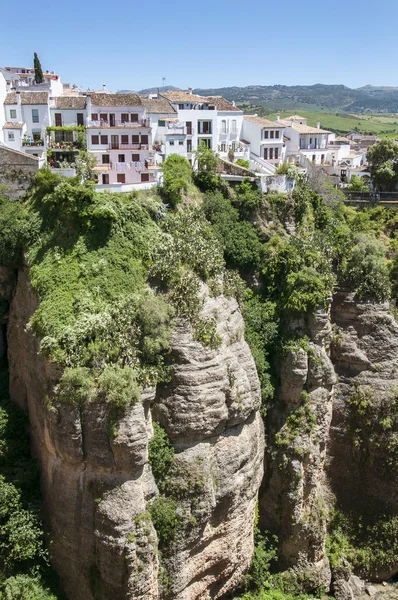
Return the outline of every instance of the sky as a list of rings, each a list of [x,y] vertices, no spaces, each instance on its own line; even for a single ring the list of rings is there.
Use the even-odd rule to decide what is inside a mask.
[[[98,89],[105,83],[112,92],[122,89],[136,90],[162,85],[162,78],[166,77],[166,84],[185,89],[189,86],[196,88],[256,85],[309,85],[317,83],[336,84],[358,87],[368,84],[398,86],[398,0],[358,0],[354,2],[327,2],[323,0],[283,0],[257,0],[247,3],[235,0],[206,0],[165,3],[157,0],[138,2],[68,0],[59,4],[48,0],[42,0],[39,5],[31,0],[19,0],[17,10],[23,24],[21,31],[14,27],[3,27],[0,39],[0,66],[33,66],[33,53],[37,52],[44,70],[53,70],[61,76],[62,82],[74,82],[86,89]]]

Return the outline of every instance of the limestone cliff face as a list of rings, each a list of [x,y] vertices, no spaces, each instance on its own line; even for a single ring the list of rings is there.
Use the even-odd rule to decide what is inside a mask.
[[[38,354],[38,344],[27,325],[38,303],[30,287],[29,272],[25,269],[20,272],[10,311],[8,332],[11,396],[29,412],[34,448],[41,467],[43,496],[52,543],[53,562],[63,581],[68,598],[75,600],[105,600],[174,598],[181,600],[217,599],[237,585],[250,562],[253,549],[253,527],[255,503],[263,472],[264,443],[262,422],[258,412],[260,401],[259,383],[251,353],[243,337],[243,322],[235,299],[210,298],[205,287],[204,313],[215,318],[222,341],[219,350],[209,350],[193,340],[189,325],[179,322],[171,340],[175,364],[170,384],[144,390],[142,402],[129,409],[117,423],[117,436],[110,435],[108,407],[97,400],[84,409],[64,405],[46,406],[46,396],[61,374],[61,370]],[[175,447],[177,471],[183,483],[189,478],[200,484],[182,498],[177,509],[189,525],[178,532],[171,553],[163,556],[159,566],[158,539],[147,506],[159,494],[148,461],[148,442],[152,435],[152,415],[165,427]],[[167,585],[159,585],[159,571],[167,571]]]
[[[326,448],[332,414],[333,386],[335,382],[334,370],[330,360],[331,327],[329,313],[319,311],[307,320],[301,320],[294,324],[294,330],[308,335],[310,342],[303,347],[289,350],[279,364],[280,384],[277,394],[277,401],[267,414],[269,441],[266,456],[266,470],[260,504],[262,524],[278,534],[280,542],[280,567],[302,573],[303,588],[312,589],[321,585],[328,589],[330,582],[330,571],[325,552],[326,520],[327,519],[325,474]]]

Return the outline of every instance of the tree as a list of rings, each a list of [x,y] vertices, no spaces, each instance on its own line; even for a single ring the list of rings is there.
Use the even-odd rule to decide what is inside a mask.
[[[346,188],[350,191],[363,192],[369,192],[369,187],[366,182],[364,178],[352,174],[349,186]]]
[[[41,64],[36,52],[34,54],[34,62],[35,78],[35,82],[36,84],[40,84],[44,82],[43,72],[42,69]]]
[[[176,154],[171,154],[165,161],[162,168],[163,174],[163,193],[165,198],[174,209],[180,201],[182,192],[187,191],[189,184],[192,180],[192,169],[187,159]]]
[[[384,139],[370,147],[367,152],[367,158],[369,165],[369,169],[374,187],[381,191],[392,191],[396,189],[398,181],[398,145],[392,140],[388,139]]]
[[[195,153],[195,161],[197,169],[194,175],[194,181],[197,186],[203,192],[216,190],[218,185],[219,179],[217,176],[216,172],[218,164],[218,160],[213,151],[202,142]]]

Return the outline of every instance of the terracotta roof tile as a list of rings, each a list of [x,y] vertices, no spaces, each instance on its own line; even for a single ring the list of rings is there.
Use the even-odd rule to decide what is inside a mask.
[[[239,108],[235,106],[224,98],[225,97],[219,96],[215,96],[217,97],[209,97],[205,98],[211,103],[214,103],[217,109],[217,110],[224,111],[236,111],[243,112]]]
[[[48,92],[20,92],[21,102],[22,105],[44,105],[48,104]],[[4,103],[6,105],[12,105],[17,104],[16,92],[9,92],[6,96]]]
[[[23,123],[17,122],[7,122],[3,124],[3,129],[22,129],[24,125]]]
[[[264,118],[253,115],[245,115],[244,120],[255,124],[261,126],[259,127],[268,128],[273,128],[271,129],[279,128],[283,129],[285,128],[285,124],[284,123],[280,124],[279,122],[274,122]]]
[[[184,91],[169,91],[161,94],[166,98],[172,102],[191,103],[204,103],[207,101],[204,97],[197,95]]]
[[[135,94],[119,94],[97,93],[86,94],[91,97],[91,101],[93,106],[104,107],[108,107],[139,106],[143,106],[143,102],[139,95]]]
[[[83,96],[60,96],[55,98],[55,108],[62,109],[84,109],[86,106],[86,98]]]
[[[167,99],[163,97],[156,98],[152,99],[141,97],[142,102],[146,109],[148,113],[168,114],[172,114],[177,113],[173,107]]]

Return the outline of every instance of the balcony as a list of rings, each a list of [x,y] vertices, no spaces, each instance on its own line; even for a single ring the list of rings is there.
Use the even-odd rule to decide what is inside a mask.
[[[112,143],[108,146],[108,150],[149,150],[149,145],[147,144],[130,144],[116,143]]]
[[[79,150],[78,146],[78,142],[55,142],[57,141],[51,139],[49,142],[49,148],[54,150],[65,151],[71,151],[76,152]]]
[[[124,128],[129,129],[146,128],[150,128],[150,119],[144,119],[134,122],[129,122],[118,120],[105,121],[105,120],[94,121],[90,120],[87,121],[87,127],[90,128],[99,128],[97,129],[106,128]]]
[[[27,138],[22,140],[22,146],[33,147],[42,147],[45,145],[44,140],[45,139],[36,139],[38,140],[30,139]]]

